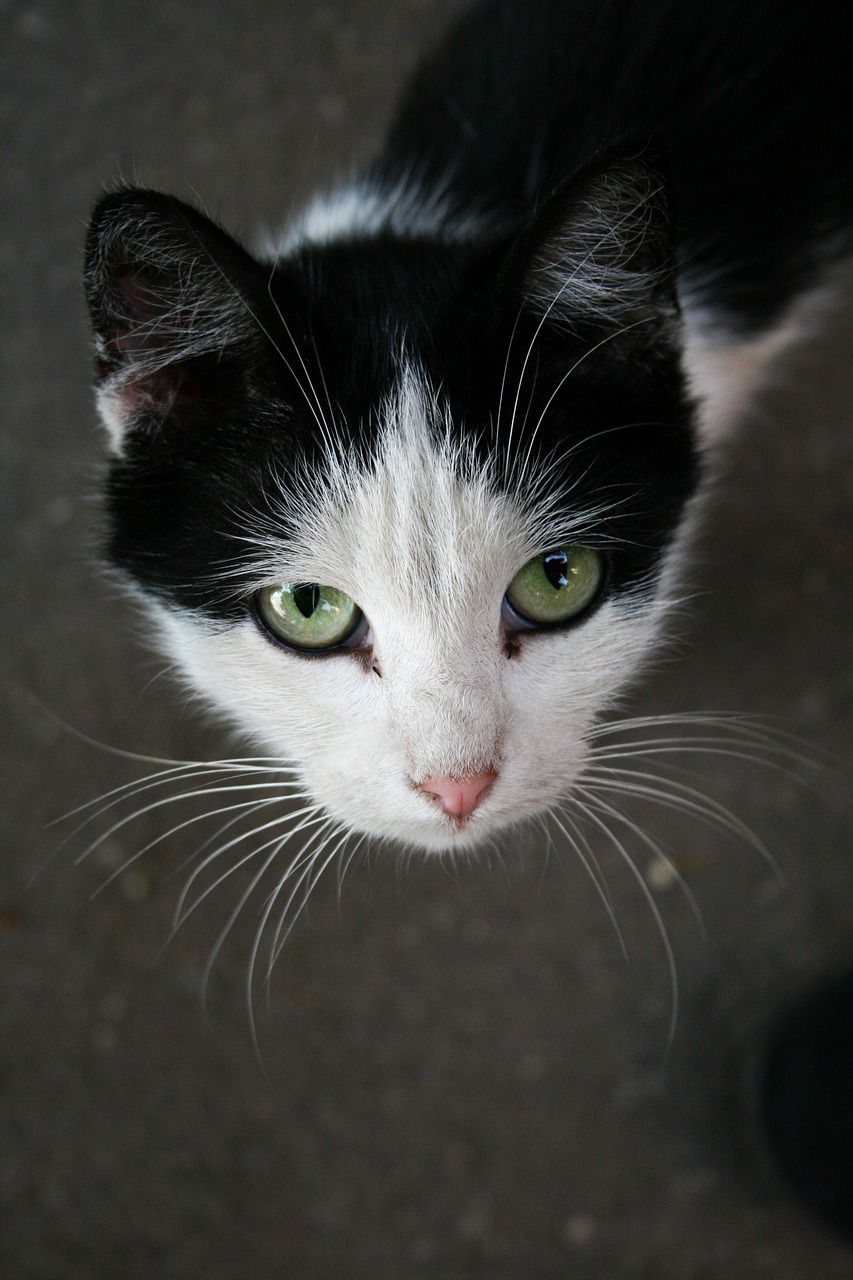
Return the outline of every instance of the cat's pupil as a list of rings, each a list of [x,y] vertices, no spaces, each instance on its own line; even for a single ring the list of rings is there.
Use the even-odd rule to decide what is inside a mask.
[[[301,584],[294,587],[293,592],[294,603],[306,619],[313,615],[318,605],[320,596],[320,587],[316,584]]]
[[[561,550],[545,554],[543,558],[543,566],[546,577],[553,588],[557,590],[566,586],[568,581],[567,571],[568,557],[565,551]]]

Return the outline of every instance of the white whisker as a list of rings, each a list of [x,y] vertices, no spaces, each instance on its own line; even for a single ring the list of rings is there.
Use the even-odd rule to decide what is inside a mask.
[[[593,766],[585,775],[583,784],[586,790],[614,792],[623,795],[634,795],[665,807],[691,815],[707,824],[727,831],[743,840],[758,852],[777,875],[782,876],[776,860],[759,837],[746,823],[720,802],[694,788],[674,779],[630,769],[612,770],[603,766]]]
[[[268,897],[263,909],[255,934],[247,967],[245,986],[247,1008],[252,1037],[256,1052],[260,1056],[255,1019],[253,995],[255,969],[260,948],[267,924],[280,894],[292,876],[301,871],[292,888],[280,918],[269,951],[265,982],[268,1010],[270,999],[270,979],[275,959],[278,953],[278,942],[283,923],[300,886],[315,864],[318,857],[339,828],[333,820],[327,818],[311,835]],[[285,938],[295,922],[294,918]]]
[[[257,784],[259,788],[267,789],[264,783],[243,785],[217,786],[199,788],[160,798],[135,810],[114,823],[74,859],[78,866],[103,844],[129,825],[157,810],[188,800],[227,794],[244,794],[248,790],[253,790]]]
[[[589,876],[616,934],[624,959],[628,960],[628,953],[623,934],[617,920],[609,888],[597,859],[593,853],[589,844],[574,819],[569,813],[567,807],[563,806],[559,811],[554,811],[549,815],[551,819],[564,835]],[[561,818],[570,823],[574,836],[566,829]]]
[[[601,797],[590,793],[582,786],[578,786],[577,793],[596,806],[599,812],[615,819],[627,828],[673,875],[688,904],[701,932],[705,936],[704,920],[696,898],[677,866],[656,841],[641,827],[615,806],[602,800]]]
[[[671,1007],[667,1038],[667,1051],[673,1045],[677,1021],[679,1002],[679,992],[676,963],[672,945],[662,915],[642,874],[636,866],[625,846],[598,814],[597,807],[593,802],[587,803],[575,798],[573,803],[604,835],[613,846],[639,886],[653,917],[659,937],[664,948],[670,981]]]
[[[101,807],[93,811],[61,842],[60,847],[71,842],[85,829],[122,804],[136,799],[145,792],[176,783],[190,781],[200,777],[210,777],[210,783],[187,792],[181,792],[171,797],[172,801],[217,793],[216,781],[221,777],[233,771],[220,770],[194,769],[185,771],[176,769],[165,774],[136,781],[104,794],[95,801],[79,806],[66,817],[70,817],[101,801],[107,801]],[[229,789],[240,791],[274,789],[282,798],[299,790],[300,784],[292,779],[271,778],[269,782],[235,785]],[[144,815],[145,810],[140,807],[127,816],[127,821],[132,822],[135,817]],[[86,851],[77,861],[83,860],[90,850]],[[253,770],[249,774],[258,772]]]
[[[323,872],[345,844],[350,834],[338,824],[334,824],[321,843],[313,852],[308,867],[294,887],[280,915],[274,936],[271,944],[265,980],[268,985],[276,961],[281,951]],[[285,928],[285,921],[298,891],[303,882],[305,885],[304,896],[297,911]],[[313,873],[318,861],[336,835],[339,837],[331,852],[325,857],[318,871]],[[277,897],[278,889],[273,899]]]
[[[135,851],[117,868],[109,874],[93,893],[93,897],[101,893],[116,879],[125,874],[130,867],[158,845],[172,838],[178,833],[194,824],[229,813],[237,813],[235,817],[219,829],[219,833],[238,822],[249,810],[255,811],[258,807],[280,803],[284,797],[273,797],[262,801],[252,800],[220,807],[211,811],[206,810],[169,827]],[[180,800],[182,795],[173,799]]]
[[[314,821],[312,816],[321,813],[318,805],[310,804],[299,810],[283,814],[269,822],[263,823],[232,838],[209,853],[189,876],[181,891],[173,915],[173,932],[177,930],[209,895],[225,880],[259,852],[271,845],[279,836],[253,849],[225,871],[217,880],[203,891],[185,909],[185,904],[191,890],[200,875],[219,857],[248,840],[276,828],[280,830],[285,824],[301,818],[301,822],[286,831],[284,839],[289,839]]]
[[[209,955],[204,968],[201,987],[202,1002],[206,1001],[206,993],[210,977],[218,955],[231,929],[245,906],[269,868],[277,858],[284,847],[296,832],[316,822],[327,821],[321,813],[311,819],[307,819],[297,827],[281,836],[277,836],[254,849],[234,867],[229,869],[193,903],[184,915],[183,920],[191,913],[210,892],[221,884],[233,871],[271,846],[273,851],[265,858],[261,867],[256,873],[240,897],[219,934]],[[305,855],[301,850],[294,859],[285,875],[293,874],[295,870],[302,862]]]
[[[272,292],[272,281],[275,270],[274,262],[267,283],[267,293],[279,320],[300,364],[308,388],[312,392],[313,400],[290,363],[276,344],[276,350],[304,397],[322,438],[331,456],[336,456],[340,449],[339,443],[335,440],[330,424],[325,417],[322,405],[303,356],[297,344],[294,336]]]
[[[344,880],[357,851],[360,850],[367,839],[367,835],[361,835],[353,845],[345,860],[343,858],[341,861],[337,878],[337,894],[339,903],[340,903]]]

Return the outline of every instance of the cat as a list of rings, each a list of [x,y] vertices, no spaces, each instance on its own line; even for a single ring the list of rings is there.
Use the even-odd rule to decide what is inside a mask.
[[[572,840],[569,800],[599,822],[609,793],[598,767],[612,709],[659,644],[680,593],[680,569],[718,447],[755,385],[827,295],[853,244],[853,91],[845,6],[825,0],[806,5],[764,0],[485,0],[465,14],[413,77],[380,155],[357,178],[312,203],[275,245],[254,256],[202,213],[172,196],[126,186],[107,193],[95,207],[86,245],[85,287],[96,339],[97,402],[111,448],[105,484],[106,555],[146,610],[156,638],[185,682],[268,754],[231,763],[274,798],[307,797],[286,820],[262,816],[252,832],[271,865],[288,837],[301,833],[304,865],[361,838],[450,854],[492,841],[522,822],[554,811]]]

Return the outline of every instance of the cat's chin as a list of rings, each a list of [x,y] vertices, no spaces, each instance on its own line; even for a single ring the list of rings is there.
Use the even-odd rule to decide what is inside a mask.
[[[496,842],[506,827],[492,824],[471,825],[456,829],[450,825],[444,831],[429,831],[422,829],[403,828],[379,832],[354,830],[354,841],[361,838],[367,841],[374,840],[379,844],[421,854],[428,858],[436,856],[440,857],[474,853]]]
[[[529,819],[542,818],[553,808],[553,803],[529,804],[511,816],[504,812],[490,812],[488,802],[462,823],[438,812],[402,820],[393,817],[383,820],[360,821],[352,815],[335,814],[333,807],[328,806],[333,817],[340,817],[341,825],[351,829],[350,846],[361,842],[421,853],[428,857],[475,853],[488,847],[494,848],[509,833],[515,831]]]
[[[460,827],[448,821],[442,830],[412,829],[396,831],[391,837],[394,842],[428,855],[442,855],[473,852],[496,839],[506,827],[502,825],[487,823],[470,823]]]

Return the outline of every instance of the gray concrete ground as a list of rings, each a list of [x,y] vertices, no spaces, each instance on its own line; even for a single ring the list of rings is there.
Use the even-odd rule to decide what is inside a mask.
[[[245,910],[212,970],[205,1014],[198,996],[207,959],[241,886],[223,885],[165,947],[193,834],[182,832],[96,892],[115,869],[165,827],[152,813],[74,865],[82,840],[57,848],[73,824],[49,826],[58,816],[144,771],[87,740],[166,757],[213,758],[230,748],[195,716],[132,637],[139,625],[90,564],[91,495],[101,450],[88,388],[89,351],[78,277],[84,221],[100,186],[122,176],[198,197],[238,233],[275,225],[309,192],[375,146],[404,73],[456,0],[363,0],[141,3],[137,0],[7,0],[2,11],[2,500],[2,861],[0,867],[0,1272],[4,1280],[359,1278],[679,1280],[853,1276],[853,1257],[797,1208],[764,1165],[751,1118],[754,1054],[778,1009],[816,977],[853,960],[853,861],[851,854],[853,467],[851,309],[834,318],[744,424],[698,551],[695,595],[680,644],[631,701],[632,713],[728,709],[775,717],[836,760],[799,778],[720,756],[692,760],[696,783],[758,831],[779,863],[781,878],[745,842],[654,807],[634,812],[677,860],[704,920],[701,930],[680,892],[649,878],[676,956],[681,1000],[674,1044],[665,1056],[671,995],[665,953],[647,900],[613,848],[600,847],[627,947],[628,963],[589,880],[568,851],[508,850],[504,864],[398,866],[385,856],[350,871],[339,906],[334,882],[323,883],[277,964],[268,999],[256,992],[261,1068],[248,1027],[243,981],[259,903]],[[645,877],[652,852],[636,839],[630,847]]]

